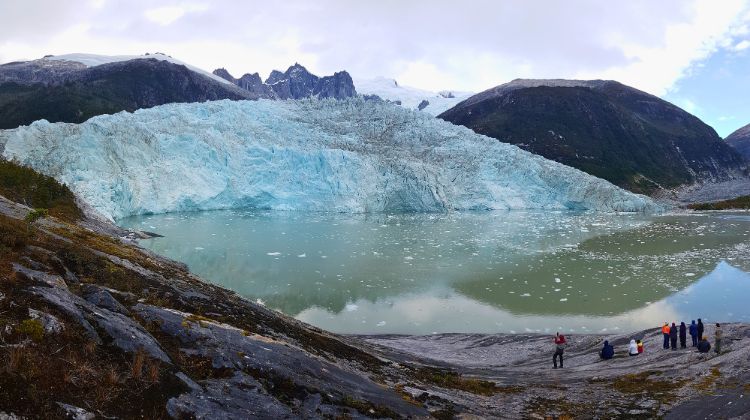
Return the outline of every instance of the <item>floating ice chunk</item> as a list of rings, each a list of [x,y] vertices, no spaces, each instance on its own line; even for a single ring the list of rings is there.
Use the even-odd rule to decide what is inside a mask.
[[[689,272],[684,274],[686,275],[684,276],[688,277],[692,277],[695,276],[695,273]]]
[[[201,251],[199,250],[204,250],[204,248],[199,246],[198,246],[194,248],[196,250]]]
[[[560,283],[561,281],[561,279],[560,278],[556,278],[554,279],[556,283]]]
[[[377,323],[376,326],[381,327],[386,325],[386,321],[381,321]]]
[[[524,293],[524,294],[519,295],[522,297],[528,297],[532,296],[528,293]]]
[[[560,302],[565,302],[569,299],[566,298],[562,298],[561,297]]]
[[[282,254],[279,252],[268,252],[267,255],[270,256],[278,256]]]
[[[306,253],[303,253],[296,256],[299,258],[304,258],[306,257]]]
[[[350,304],[346,304],[345,309],[346,311],[351,312],[358,310],[358,305],[351,303]]]

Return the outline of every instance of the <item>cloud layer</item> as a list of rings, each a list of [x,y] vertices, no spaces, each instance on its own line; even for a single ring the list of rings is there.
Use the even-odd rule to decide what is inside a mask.
[[[103,0],[72,2],[45,0],[0,3],[0,62],[74,52],[109,54],[135,54],[160,51],[208,70],[226,66],[234,75],[258,71],[265,76],[274,68],[284,69],[296,61],[321,74],[346,69],[357,77],[390,76],[403,84],[430,89],[456,89],[478,91],[517,78],[612,78],[661,96],[694,67],[719,49],[742,51],[749,45],[750,4],[744,0],[708,1],[633,1],[613,3],[590,0],[576,0],[568,2],[529,0],[522,2],[511,1],[467,0],[357,1],[333,0],[268,2],[215,0],[211,1],[129,1]]]

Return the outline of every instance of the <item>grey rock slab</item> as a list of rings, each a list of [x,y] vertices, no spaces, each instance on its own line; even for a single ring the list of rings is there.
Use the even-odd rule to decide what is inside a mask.
[[[288,418],[297,418],[288,407],[267,393],[259,382],[250,376],[238,371],[233,377],[226,380],[209,380],[203,381],[205,389],[195,389],[190,392],[171,399],[167,403],[167,411],[172,418],[186,418],[226,420],[244,418],[273,418],[277,419]]]
[[[391,407],[394,411],[408,415],[426,415],[427,411],[403,400],[400,395],[373,382],[367,376],[320,358],[285,342],[247,332],[227,324],[195,317],[190,314],[175,310],[155,307],[138,303],[131,309],[144,320],[156,322],[164,332],[179,339],[186,353],[197,354],[210,359],[214,368],[228,368],[256,374],[273,379],[291,380],[296,386],[308,390],[308,397],[315,393],[323,393],[336,396],[334,400],[347,396],[359,400],[368,401],[376,405]]]
[[[56,317],[50,314],[30,308],[28,308],[28,311],[30,318],[35,319],[41,322],[44,329],[45,333],[52,334],[56,334],[62,332],[64,329],[64,324]]]
[[[94,328],[85,317],[80,303],[86,303],[81,298],[71,293],[66,289],[60,288],[35,286],[28,289],[32,294],[40,297],[70,316],[84,328],[90,338],[100,344],[103,342]]]
[[[193,391],[201,391],[204,389],[183,372],[178,372],[174,375],[179,379]]]
[[[91,420],[97,417],[93,414],[81,408],[68,404],[57,402],[57,405],[61,407],[67,414],[69,419],[76,420]]]
[[[140,348],[153,358],[158,359],[164,362],[171,363],[171,359],[161,348],[158,342],[142,327],[127,316],[101,308],[92,308],[91,315],[96,321],[100,328],[104,329],[111,338],[116,346],[127,352],[137,352]]]
[[[70,292],[67,288],[53,287],[33,287],[28,290],[33,294],[42,298],[73,318],[87,331],[88,335],[98,343],[102,343],[101,338],[90,322],[95,322],[99,328],[105,331],[112,340],[114,345],[127,352],[135,352],[142,349],[151,357],[171,364],[170,358],[161,348],[158,342],[141,326],[132,319],[122,314],[98,307],[93,304]]]
[[[85,300],[94,305],[124,315],[128,315],[130,314],[129,310],[112,296],[106,289],[95,286],[87,286],[84,290],[84,296]]]
[[[28,268],[22,265],[16,263],[12,263],[12,269],[18,274],[32,281],[43,283],[49,286],[67,288],[67,285],[64,280],[60,276]]]

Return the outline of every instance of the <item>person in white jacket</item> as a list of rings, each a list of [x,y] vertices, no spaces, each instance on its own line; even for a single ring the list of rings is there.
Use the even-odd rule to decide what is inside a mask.
[[[631,339],[629,346],[629,356],[636,356],[639,354],[636,342],[634,339]]]

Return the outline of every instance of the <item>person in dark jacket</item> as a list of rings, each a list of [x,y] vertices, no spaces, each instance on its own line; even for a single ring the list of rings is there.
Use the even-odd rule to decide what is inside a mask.
[[[557,369],[557,360],[559,357],[560,368],[563,368],[563,358],[564,350],[567,344],[565,337],[558,332],[554,338],[555,348],[555,352],[553,355],[553,360],[554,368]]]
[[[702,337],[701,341],[698,344],[698,351],[701,353],[707,353],[711,350],[711,346],[706,337]]]
[[[676,350],[677,348],[678,328],[674,322],[673,322],[669,332],[669,335],[671,344],[671,348],[672,350]]]
[[[686,334],[687,330],[686,326],[684,322],[681,322],[681,324],[679,328],[679,333],[680,347],[684,349],[685,347],[686,349]]]
[[[695,322],[695,320],[692,320],[691,324],[689,327],[689,333],[691,337],[693,347],[697,347],[698,343],[698,331],[697,326]]]
[[[606,340],[605,339],[604,345],[600,353],[600,357],[605,360],[608,360],[613,358],[614,354],[614,347]]]
[[[700,339],[704,337],[704,326],[701,319],[699,317],[697,327],[698,338]]]

